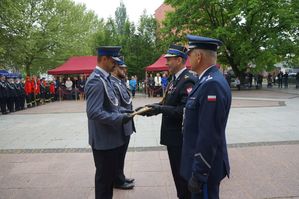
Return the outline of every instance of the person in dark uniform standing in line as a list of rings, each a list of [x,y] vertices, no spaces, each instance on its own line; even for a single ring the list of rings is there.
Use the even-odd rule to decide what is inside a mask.
[[[111,77],[111,81],[115,90],[116,95],[119,101],[120,106],[125,109],[129,112],[133,112],[132,109],[132,97],[128,89],[127,89],[125,80],[126,76],[126,69],[127,67],[123,61],[119,61],[121,62],[117,62],[117,64],[112,73]],[[120,189],[131,189],[135,186],[134,183],[134,179],[130,178],[126,178],[125,174],[124,173],[124,168],[125,158],[129,143],[131,134],[136,131],[133,120],[129,121],[126,125],[125,124],[123,129],[124,133],[125,144],[120,155],[120,163],[118,166],[118,170],[116,178],[114,182],[114,187]]]
[[[113,193],[113,186],[117,171],[117,166],[119,163],[119,157],[125,144],[123,130],[123,126],[131,120],[132,120],[132,116],[130,114],[121,112],[119,105],[119,103],[110,79],[110,74],[113,70],[117,61],[120,61],[119,54],[121,47],[113,46],[108,46],[104,47],[99,47],[98,50],[97,66],[88,79],[85,86],[86,100],[86,109],[88,120],[89,143],[92,149],[96,169],[95,180],[95,199],[112,199]]]
[[[16,92],[15,103],[15,110],[17,111],[21,110],[21,101],[22,93],[20,80],[17,76],[15,79],[15,83],[14,84]]]
[[[8,108],[10,113],[15,112],[15,100],[17,95],[16,90],[14,83],[14,81],[12,77],[10,76],[7,77],[8,81],[7,85],[8,91],[7,106]]]
[[[55,88],[55,92],[54,101],[60,100],[59,99],[59,94],[60,82],[58,77],[54,77],[54,80],[53,80]]]
[[[288,72],[284,72],[286,73],[283,75],[284,84],[284,88],[288,88]]]
[[[0,74],[0,106],[2,114],[7,114],[7,107],[6,109],[7,104],[8,92],[7,83],[5,79],[5,76],[2,74]]]
[[[182,133],[182,128],[183,112],[188,96],[197,80],[197,78],[187,69],[185,64],[187,59],[186,48],[182,46],[176,45],[170,45],[169,49],[164,57],[167,59],[167,64],[169,71],[172,76],[172,80],[166,89],[166,91],[162,101],[158,104],[147,105],[153,109],[143,115],[151,116],[162,113],[161,136],[160,144],[166,145],[173,177],[175,184],[177,192],[177,197],[181,199],[186,199],[191,198],[191,194],[188,190],[187,181],[182,178],[180,174],[180,168],[182,145],[183,140]]]
[[[85,84],[86,82],[82,74],[79,78],[78,82],[78,86],[77,87],[79,91],[79,98],[80,100],[84,100],[85,99],[84,90]]]
[[[282,71],[280,71],[277,76],[278,78],[278,88],[282,88],[283,78],[284,75]]]
[[[187,35],[189,42],[189,50],[188,54],[190,59],[191,69],[199,75],[199,81],[196,83],[188,97],[185,110],[183,126],[183,142],[181,168],[181,174],[189,182],[188,187],[192,194],[192,199],[218,199],[220,182],[225,176],[229,176],[230,169],[228,157],[225,130],[230,109],[231,103],[231,91],[229,86],[223,75],[216,66],[217,60],[217,49],[223,43],[216,39],[209,38],[191,35]]]
[[[25,80],[20,80],[21,94],[20,100],[20,104],[21,110],[24,110],[25,108],[25,103],[26,97],[25,88],[24,81]],[[19,78],[21,79],[21,77]]]

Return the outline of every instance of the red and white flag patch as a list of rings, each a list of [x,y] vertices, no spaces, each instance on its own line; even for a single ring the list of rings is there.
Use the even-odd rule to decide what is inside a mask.
[[[216,95],[208,95],[207,99],[208,99],[209,102],[215,102],[217,98]]]
[[[188,94],[192,91],[192,87],[187,88],[186,90]]]

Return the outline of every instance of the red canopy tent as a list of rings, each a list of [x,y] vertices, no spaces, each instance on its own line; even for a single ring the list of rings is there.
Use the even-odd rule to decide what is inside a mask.
[[[97,56],[76,56],[69,58],[65,63],[54,69],[48,71],[48,74],[54,75],[73,74],[90,74],[94,69],[97,64]]]
[[[168,66],[166,64],[166,58],[164,58],[165,53],[164,55],[163,53],[163,55],[161,55],[159,59],[153,64],[146,67],[145,70],[149,72],[152,71],[168,71]],[[188,57],[186,64],[187,68],[189,68],[190,70],[191,66],[189,60],[189,59]]]

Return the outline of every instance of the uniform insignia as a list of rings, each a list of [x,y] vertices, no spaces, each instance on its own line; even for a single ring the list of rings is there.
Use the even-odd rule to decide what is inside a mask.
[[[192,87],[188,87],[186,90],[188,94],[192,91]]]
[[[99,77],[101,75],[96,73],[95,72],[95,76]]]
[[[216,95],[208,95],[207,100],[210,102],[215,102],[217,98],[216,99]]]
[[[174,93],[176,89],[176,87],[172,87],[170,91],[170,93]]]
[[[200,81],[201,84],[202,82],[206,81],[207,77],[205,77],[207,76],[203,77],[199,79]]]
[[[173,84],[171,84],[169,88],[170,92],[173,88]]]
[[[213,79],[214,78],[209,75],[206,79],[206,81]]]
[[[185,75],[184,78],[187,79],[190,77],[187,75]]]

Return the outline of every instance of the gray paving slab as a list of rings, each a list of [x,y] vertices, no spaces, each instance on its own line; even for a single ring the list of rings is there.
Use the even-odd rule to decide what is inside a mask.
[[[21,198],[30,199],[40,198],[51,199],[85,198],[94,199],[94,164],[87,141],[87,122],[84,102],[63,101],[49,104],[8,115],[0,116],[0,199],[17,199]],[[227,137],[232,170],[231,178],[224,180],[221,186],[221,198],[226,199],[244,198],[249,199],[280,199],[299,198],[299,174],[298,170],[299,160],[298,150],[299,146],[299,131],[298,112],[299,92],[295,89],[278,89],[274,88],[257,91],[233,91],[233,103],[227,129]],[[125,172],[128,177],[133,177],[137,180],[135,190],[127,191],[114,190],[114,199],[147,199],[176,198],[175,187],[172,178],[167,154],[159,144],[161,116],[159,115],[154,117],[148,118],[137,116],[135,121],[138,132],[131,137],[130,150],[127,155]],[[139,95],[133,102],[135,107],[159,101],[162,98],[148,98]]]
[[[48,104],[34,108],[29,109],[8,115],[0,115],[0,150],[17,149],[32,149],[83,148],[88,149],[87,119],[85,112],[85,102],[79,101],[63,101]],[[227,127],[227,140],[229,144],[245,143],[290,141],[299,140],[299,122],[298,118],[299,110],[299,91],[295,89],[288,89],[284,90],[274,89],[233,92],[233,103]],[[130,148],[151,147],[160,147],[160,135],[161,115],[150,117],[135,116],[135,121],[137,132],[131,137]],[[147,104],[160,101],[162,98],[148,98],[140,95],[133,100],[134,107],[138,107]]]
[[[33,199],[37,198],[50,199],[67,199],[71,198],[90,199],[94,199],[94,187],[93,183],[95,170],[91,153],[47,153],[35,154],[0,154],[0,168],[5,168],[5,173],[0,169],[0,199]],[[221,185],[221,199],[280,199],[299,198],[299,175],[298,171],[299,157],[297,153],[299,149],[299,144],[295,145],[261,146],[237,148],[229,148],[229,154],[231,165],[231,175],[229,179],[225,179]],[[132,190],[127,191],[119,190],[114,190],[114,199],[167,199],[176,198],[176,194],[166,151],[147,151],[145,152],[128,152],[126,160],[125,174],[129,177],[134,177],[136,180],[136,187]]]

